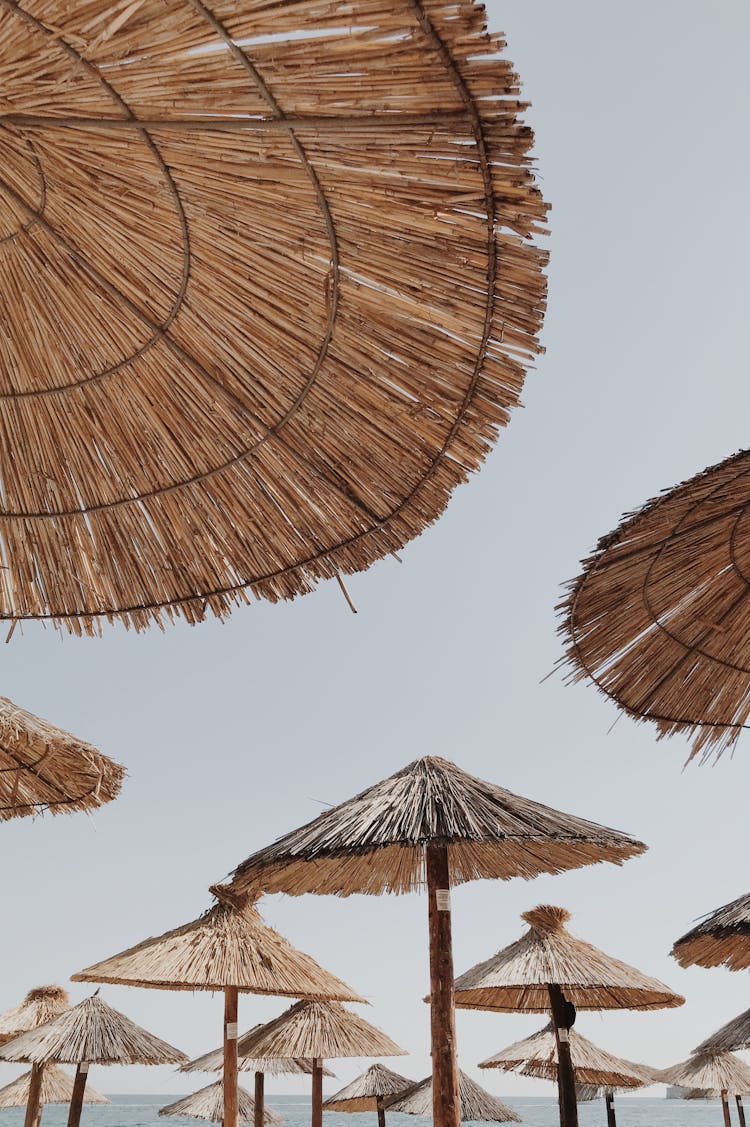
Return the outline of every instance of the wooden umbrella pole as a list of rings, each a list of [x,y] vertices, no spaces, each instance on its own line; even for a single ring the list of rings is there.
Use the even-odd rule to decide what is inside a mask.
[[[378,1100],[377,1105],[377,1111],[378,1127],[385,1127],[386,1121],[385,1116],[385,1112],[381,1100]]]
[[[736,1102],[738,1111],[739,1121],[740,1127],[746,1127],[746,1120],[744,1108],[741,1095],[736,1095]]]
[[[83,1101],[87,1080],[89,1066],[88,1062],[84,1062],[77,1065],[70,1105],[68,1118],[67,1127],[78,1127],[80,1121]]]
[[[728,1101],[728,1097],[727,1090],[722,1090],[721,1094],[721,1098],[724,1121],[725,1127],[732,1127]]]
[[[320,1058],[313,1058],[312,1085],[312,1116],[311,1121],[312,1127],[322,1127],[322,1122],[323,1118],[322,1107],[323,1100],[322,1095],[322,1081],[323,1077],[322,1062]]]
[[[561,1127],[578,1127],[577,1101],[575,1087],[575,1074],[571,1057],[567,1007],[564,993],[559,985],[549,985],[548,990],[557,1046],[558,1064],[558,1092]]]
[[[238,1057],[237,1048],[238,1026],[238,989],[234,987],[225,987],[224,1027],[223,1088],[224,1114],[222,1127],[238,1127]]]
[[[433,1086],[433,1127],[460,1127],[460,1111],[456,1049],[454,991],[449,865],[447,845],[429,843],[426,848],[426,878],[428,897],[431,1018],[431,1043]]]
[[[607,1113],[607,1123],[608,1127],[616,1127],[616,1118],[614,1104],[614,1098],[613,1093],[607,1092],[605,1096],[606,1109]]]
[[[29,1088],[29,1092],[24,1121],[24,1127],[36,1127],[36,1124],[39,1112],[44,1064],[32,1064]]]
[[[264,1073],[256,1070],[255,1075],[254,1100],[254,1127],[263,1127],[264,1119]]]

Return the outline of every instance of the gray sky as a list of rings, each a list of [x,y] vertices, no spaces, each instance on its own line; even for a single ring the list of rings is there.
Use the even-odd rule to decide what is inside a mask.
[[[505,31],[529,98],[544,192],[553,205],[547,351],[528,380],[524,404],[479,476],[456,494],[445,518],[404,552],[404,563],[387,561],[349,583],[360,614],[351,615],[334,583],[291,605],[238,610],[229,622],[137,636],[112,628],[101,641],[61,638],[39,626],[25,627],[1,653],[3,694],[92,741],[129,767],[122,799],[97,815],[3,825],[5,854],[0,1009],[12,1005],[34,983],[60,981],[90,962],[195,917],[210,902],[205,889],[257,847],[423,754],[441,754],[511,790],[633,833],[651,845],[648,855],[620,869],[601,866],[555,878],[464,886],[454,896],[455,962],[459,973],[521,934],[520,912],[542,901],[565,904],[574,914],[573,931],[685,993],[685,1009],[653,1014],[580,1015],[578,1029],[615,1052],[663,1066],[682,1057],[706,1034],[750,1004],[747,978],[722,971],[680,970],[667,952],[695,917],[747,891],[748,740],[715,767],[682,769],[688,745],[679,739],[656,744],[651,731],[624,718],[608,733],[617,711],[587,686],[565,687],[558,676],[541,683],[561,653],[553,614],[563,581],[576,573],[579,559],[625,510],[748,443],[748,119],[750,7],[739,1],[635,0],[627,6],[591,0],[489,0],[490,26]],[[269,922],[372,1000],[370,1017],[414,1055],[393,1064],[416,1078],[428,1072],[426,902],[416,897],[266,899],[262,911]],[[191,1055],[219,1043],[221,998],[108,987],[105,998]],[[539,1018],[466,1013],[458,1016],[461,1065],[496,1093],[552,1092],[545,1084],[475,1070],[476,1061],[543,1024]],[[103,1091],[187,1091],[200,1085],[169,1070],[97,1070],[92,1082]],[[245,1027],[281,1012],[284,1001],[242,997],[239,1023]],[[269,1080],[269,1090],[303,1091],[302,1082]],[[342,1083],[361,1069],[357,1062],[335,1065]],[[71,984],[74,1001],[88,991]]]

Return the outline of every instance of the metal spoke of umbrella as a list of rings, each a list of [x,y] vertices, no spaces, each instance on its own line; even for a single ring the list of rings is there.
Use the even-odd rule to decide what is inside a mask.
[[[725,1127],[731,1127],[731,1122],[728,1101],[730,1097],[741,1096],[750,1092],[750,1068],[732,1053],[695,1053],[689,1059],[667,1069],[659,1070],[655,1075],[660,1081],[689,1088],[704,1094],[716,1092],[720,1094]]]
[[[66,990],[56,985],[42,985],[31,990],[27,993],[20,1004],[0,1015],[0,1046],[31,1030],[44,1025],[70,1008],[70,1000]],[[34,1063],[30,1072],[27,1096],[25,1101],[26,1111],[24,1127],[36,1127],[41,1115],[41,1099],[44,1082],[45,1065]]]
[[[460,1113],[456,1059],[451,912],[451,887],[469,880],[520,877],[527,879],[542,873],[557,873],[604,861],[620,863],[643,852],[646,846],[623,833],[552,809],[467,774],[446,760],[425,756],[249,857],[236,870],[231,884],[240,889],[260,887],[273,892],[351,895],[413,892],[427,886],[434,1113],[435,1127],[458,1127]]]
[[[322,1106],[323,1111],[351,1113],[376,1111],[379,1127],[385,1127],[384,1100],[413,1087],[414,1081],[395,1072],[378,1062],[371,1066],[361,1075],[325,1101]]]
[[[659,981],[610,956],[568,932],[565,926],[571,915],[563,908],[543,905],[521,915],[530,928],[521,938],[463,974],[455,982],[456,1006],[463,1008],[509,1012],[550,1013],[556,1040],[558,1091],[561,1127],[578,1127],[576,1078],[571,1041],[571,1032],[577,1009],[604,1010],[617,1009],[650,1010],[682,1005],[685,1000]]]
[[[459,1069],[460,1122],[521,1122],[520,1116],[496,1097],[487,1092]],[[383,1102],[388,1110],[423,1117],[429,1117],[433,1103],[433,1077],[429,1076],[404,1093],[392,1097]]]

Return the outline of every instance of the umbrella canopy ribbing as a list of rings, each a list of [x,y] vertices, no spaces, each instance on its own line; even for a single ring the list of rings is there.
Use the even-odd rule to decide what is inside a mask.
[[[60,1068],[50,1065],[43,1072],[39,1101],[40,1105],[70,1103],[74,1088],[74,1079]],[[0,1107],[18,1107],[28,1105],[32,1072],[27,1072],[0,1089]],[[108,1099],[88,1086],[83,1098],[84,1103],[102,1105],[111,1103]]]
[[[534,243],[547,211],[535,182],[517,77],[477,3],[416,0],[392,8],[367,0],[345,10],[308,1],[279,10],[241,2],[220,11],[197,0],[177,8],[154,0],[83,3],[55,0],[38,13],[8,2],[3,17],[4,102],[0,186],[0,290],[5,296],[5,332],[0,364],[0,479],[2,483],[0,616],[48,617],[88,632],[103,615],[139,627],[180,615],[194,623],[210,612],[223,616],[246,592],[276,601],[310,591],[318,579],[362,569],[408,542],[441,514],[455,486],[480,464],[517,403],[545,309],[544,256]]]
[[[326,1100],[323,1105],[323,1110],[328,1111],[352,1113],[375,1111],[381,1111],[383,1099],[400,1093],[413,1086],[414,1081],[395,1072],[379,1063],[370,1066],[366,1071]]]
[[[7,698],[0,697],[0,821],[47,811],[54,814],[93,810],[116,798],[119,793],[126,770],[90,744],[19,707]]]
[[[750,895],[745,895],[709,914],[692,929],[675,942],[672,953],[682,967],[697,965],[705,967],[724,965],[731,970],[740,970],[750,968]]]
[[[623,519],[617,529],[600,540],[562,606],[565,619],[561,628],[569,643],[567,656],[575,678],[588,677],[629,715],[653,722],[661,736],[681,732],[692,738],[691,756],[719,753],[736,740],[750,713],[750,604],[747,599],[750,550],[750,526],[746,509],[750,500],[750,452],[744,451],[706,470],[656,498]]]
[[[71,1007],[68,992],[62,987],[55,985],[43,985],[32,989],[26,994],[21,1003],[0,1015],[0,1045],[29,1030],[45,1024]]]
[[[459,1069],[460,1116],[461,1122],[521,1122],[521,1118],[513,1110],[486,1091]],[[432,1089],[433,1080],[430,1075],[401,1095],[386,1101],[387,1110],[424,1117],[430,1116],[433,1104]]]
[[[158,1115],[163,1116],[171,1116],[197,1118],[216,1123],[223,1123],[224,1103],[223,1081],[220,1080],[159,1109]],[[238,1087],[238,1123],[250,1124],[255,1122],[256,1110],[252,1096],[244,1088]],[[269,1127],[276,1127],[283,1123],[283,1117],[272,1109],[264,1107],[261,1121]]]

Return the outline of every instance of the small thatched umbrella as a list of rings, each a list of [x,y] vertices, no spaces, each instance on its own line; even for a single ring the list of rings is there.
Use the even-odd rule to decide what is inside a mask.
[[[19,1004],[0,1015],[0,1046],[21,1034],[45,1024],[70,1008],[70,1001],[66,989],[56,985],[44,985],[31,989]],[[44,1064],[33,1064],[30,1074],[30,1084],[26,1106],[25,1127],[34,1127],[41,1114],[41,1090],[43,1082]]]
[[[93,810],[117,798],[126,770],[88,743],[19,707],[7,698],[0,697],[0,821],[31,815],[46,811],[54,814]]]
[[[100,998],[98,992],[47,1023],[22,1035],[0,1047],[0,1060],[42,1065],[50,1062],[76,1064],[77,1068],[67,1127],[78,1127],[90,1064],[111,1065],[135,1064],[154,1065],[181,1063],[187,1059],[184,1053],[151,1034],[111,1007]]]
[[[180,1116],[203,1119],[216,1123],[223,1123],[224,1103],[223,1080],[220,1080],[159,1109],[159,1116]],[[238,1086],[238,1122],[242,1124],[250,1124],[257,1122],[256,1107],[253,1099],[246,1089]],[[269,1108],[265,1107],[262,1114],[262,1123],[272,1127],[277,1127],[284,1121],[281,1115]]]
[[[583,1090],[585,1098],[596,1099],[601,1093],[605,1097],[609,1127],[615,1127],[616,1120],[612,1092],[617,1089],[625,1090],[641,1088],[654,1082],[651,1070],[616,1057],[599,1048],[574,1029],[569,1029],[569,1039],[571,1062],[575,1072],[577,1100],[581,1102]],[[559,1059],[554,1024],[551,1022],[535,1034],[515,1043],[479,1064],[482,1069],[498,1068],[508,1071],[520,1071],[523,1075],[557,1081]]]
[[[376,1111],[379,1127],[385,1127],[384,1099],[394,1096],[413,1086],[414,1081],[404,1077],[381,1064],[377,1063],[370,1066],[365,1072],[323,1103],[323,1111],[351,1113]]]
[[[675,1084],[707,1093],[718,1092],[721,1098],[725,1127],[731,1127],[731,1123],[728,1101],[729,1096],[741,1096],[750,1092],[750,1068],[732,1053],[695,1053],[689,1059],[671,1067],[654,1073],[656,1078],[668,1084]]]
[[[587,676],[629,715],[653,722],[662,736],[684,731],[693,740],[691,756],[721,751],[736,740],[750,713],[750,604],[747,598],[750,533],[747,510],[750,493],[750,452],[745,451],[691,478],[625,517],[615,531],[602,538],[573,585],[562,608],[566,617],[562,629],[569,641],[568,659],[578,677]]]
[[[745,895],[709,914],[698,924],[675,942],[671,953],[684,968],[695,964],[708,968],[723,965],[734,971],[750,968],[750,895]]]
[[[404,1051],[381,1031],[337,1002],[301,1001],[292,1006],[278,1017],[249,1033],[239,1042],[238,1051],[241,1055],[266,1058],[284,1056],[302,1057],[313,1060],[312,1085],[312,1127],[322,1127],[322,1060],[349,1057],[363,1057],[405,1055]]]
[[[349,986],[293,946],[263,921],[254,905],[254,898],[238,895],[216,884],[211,890],[219,901],[198,919],[135,946],[85,969],[72,977],[76,981],[91,981],[172,990],[208,990],[224,992],[224,1127],[237,1127],[237,1083],[238,1061],[237,1043],[238,993],[243,992],[266,995],[363,1001]],[[283,1052],[279,1053],[242,1054],[246,1056],[304,1056],[310,1054]]]
[[[529,924],[529,931],[518,940],[460,976],[455,982],[456,1006],[504,1012],[551,1012],[557,1043],[558,1065],[558,1091],[562,1127],[576,1127],[578,1121],[575,1091],[575,1072],[571,1058],[570,1031],[577,1008],[591,1010],[627,1009],[648,1010],[679,1006],[685,1001],[663,984],[570,934],[564,926],[571,914],[563,908],[544,905],[523,914],[522,918]]]
[[[486,1091],[459,1069],[460,1122],[521,1122],[521,1118],[513,1110]],[[395,1096],[385,1102],[387,1110],[424,1117],[430,1117],[433,1104],[432,1090],[433,1076],[429,1076],[405,1092]]]
[[[74,1089],[74,1080],[68,1073],[50,1064],[44,1070],[41,1085],[39,1101],[40,1107],[49,1104],[65,1104],[72,1100]],[[0,1089],[0,1107],[13,1107],[28,1106],[32,1076],[33,1072],[29,1071]],[[102,1105],[111,1103],[108,1099],[88,1086],[83,1097],[83,1103]]]
[[[472,776],[442,758],[426,757],[417,761],[248,858],[236,870],[232,884],[244,889],[258,883],[267,890],[291,893],[375,894],[412,892],[426,885],[428,896],[432,1059],[435,1127],[458,1127],[458,1106],[450,890],[453,885],[478,878],[530,878],[543,873],[556,873],[603,861],[620,863],[644,851],[646,846],[621,833],[551,809]]]

